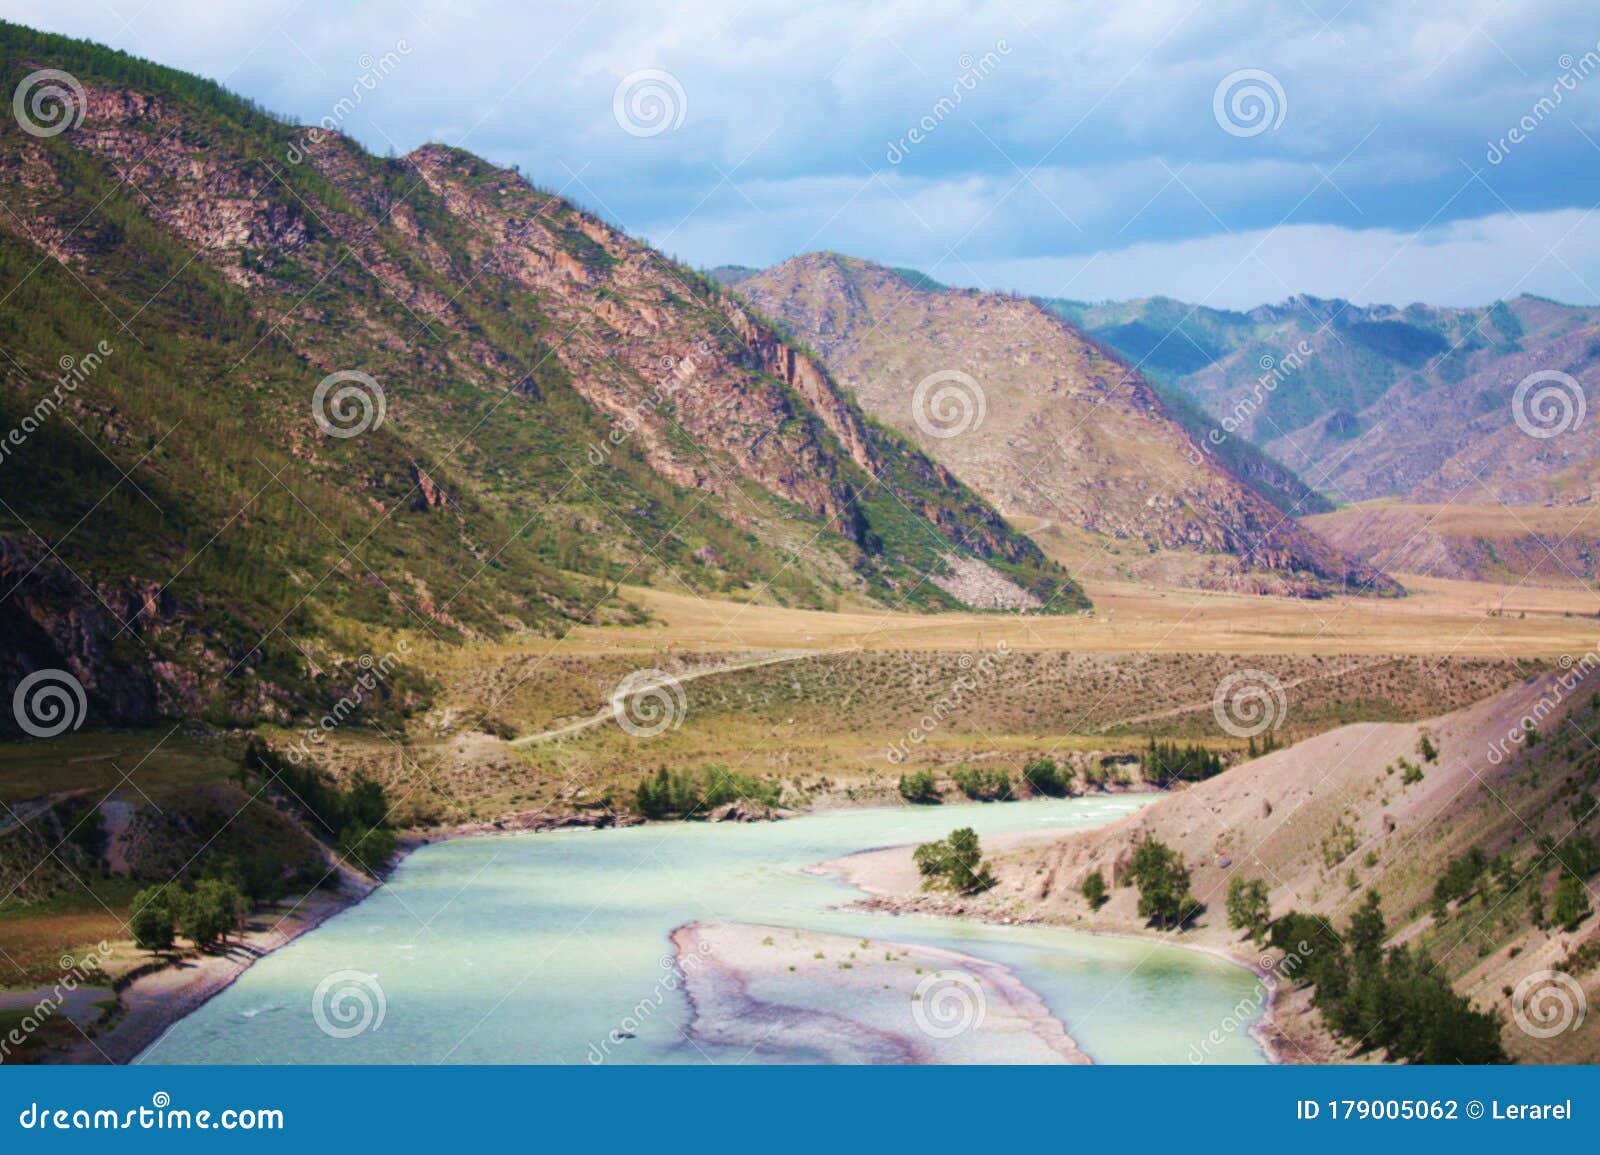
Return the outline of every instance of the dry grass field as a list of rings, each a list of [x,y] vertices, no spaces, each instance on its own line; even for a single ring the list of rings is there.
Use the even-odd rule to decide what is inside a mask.
[[[678,650],[728,652],[768,649],[859,647],[874,650],[980,650],[1004,640],[1012,650],[1118,653],[1260,653],[1547,657],[1587,649],[1600,635],[1600,598],[1581,589],[1551,589],[1400,575],[1411,596],[1399,599],[1344,597],[1313,600],[1157,588],[1113,581],[1085,583],[1096,609],[1090,614],[1065,617],[965,614],[832,613],[709,600],[658,590],[626,587],[626,598],[650,610],[654,622],[638,627],[581,627],[561,641],[468,651],[459,660],[481,665],[501,655],[546,650],[564,653],[617,654]]]
[[[1244,745],[1215,725],[1210,702],[1219,680],[1237,669],[1263,669],[1286,687],[1287,715],[1277,737],[1290,742],[1351,721],[1407,721],[1479,700],[1566,654],[1581,655],[1600,639],[1596,601],[1583,592],[1410,578],[1404,599],[1333,598],[1317,601],[1154,588],[1118,582],[1090,583],[1095,612],[1069,618],[968,614],[825,613],[713,600],[629,586],[619,595],[649,610],[648,625],[578,628],[565,637],[437,651],[418,638],[412,652],[439,687],[434,706],[402,735],[339,734],[323,754],[336,772],[362,768],[394,787],[406,820],[423,824],[490,820],[513,813],[558,812],[611,795],[624,799],[645,773],[721,763],[745,773],[781,778],[795,802],[822,805],[893,799],[893,783],[908,765],[947,771],[963,762],[1017,764],[1042,751],[1084,759],[1132,753],[1154,734],[1233,749]],[[628,673],[655,669],[678,680],[682,699],[674,727],[647,739],[628,735],[609,717],[610,697]],[[510,741],[553,731],[558,735],[515,748]]]

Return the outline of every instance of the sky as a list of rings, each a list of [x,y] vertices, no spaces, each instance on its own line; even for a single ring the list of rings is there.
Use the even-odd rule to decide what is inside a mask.
[[[307,125],[327,121],[381,154],[440,140],[510,166],[693,265],[766,265],[821,248],[919,269],[949,284],[1093,300],[1164,294],[1217,307],[1244,308],[1302,293],[1369,303],[1472,305],[1529,292],[1577,303],[1600,303],[1600,7],[1589,0],[1223,3],[1186,0],[967,3],[579,2],[160,0],[0,0],[6,19],[100,42],[208,77]]]

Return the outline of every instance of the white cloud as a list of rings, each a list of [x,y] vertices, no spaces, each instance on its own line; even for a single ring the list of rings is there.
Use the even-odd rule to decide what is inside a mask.
[[[1331,226],[1298,226],[1160,244],[1144,243],[1080,257],[974,262],[966,269],[952,263],[931,273],[954,283],[1092,300],[1163,295],[1222,308],[1243,308],[1299,292],[1363,303],[1479,305],[1527,292],[1576,303],[1598,301],[1595,269],[1600,262],[1600,213],[1563,210],[1538,214],[1505,214],[1446,224],[1414,233],[1385,229],[1356,230]]]
[[[1280,222],[1272,242],[1219,292],[1272,296],[1364,281],[1339,265],[1340,246],[1514,209],[1532,218],[1574,206],[1600,179],[1600,120],[1600,78],[1587,82],[1482,185],[1462,187],[1467,171],[1556,81],[1561,54],[1582,55],[1596,40],[1591,0],[1411,0],[1276,0],[1242,7],[1169,0],[1069,6],[1048,0],[926,0],[922,3],[660,0],[597,7],[585,0],[468,3],[360,0],[333,10],[277,1],[53,0],[18,6],[21,21],[98,40],[218,79],[268,107],[314,123],[351,87],[363,54],[381,54],[403,37],[412,47],[400,72],[365,100],[345,128],[377,152],[440,139],[520,169],[699,263],[762,263],[821,246],[916,265],[988,269],[1003,283],[1048,282],[1107,252],[1083,278],[1190,295],[1218,272],[1172,262],[1227,260]],[[1372,282],[1439,300],[1509,280],[1507,242],[1455,240],[1460,267],[1411,251]],[[688,99],[682,127],[645,140],[625,133],[612,118],[612,95],[621,77],[645,67],[672,71]],[[1267,69],[1281,82],[1287,111],[1280,129],[1243,140],[1213,122],[1212,93],[1220,78],[1240,69]],[[957,83],[964,57],[978,57],[1006,42],[1000,64],[897,166],[884,154]],[[1557,265],[1531,278],[1589,299]]]

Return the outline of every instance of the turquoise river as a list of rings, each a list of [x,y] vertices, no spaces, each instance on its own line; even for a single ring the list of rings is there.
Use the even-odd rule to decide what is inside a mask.
[[[806,866],[854,851],[926,840],[970,824],[982,835],[1042,829],[1081,829],[1113,821],[1149,801],[1135,795],[1068,800],[839,811],[759,824],[656,824],[626,828],[474,837],[435,843],[409,854],[384,888],[252,966],[236,983],[174,1026],[137,1060],[143,1063],[579,1063],[595,1061],[595,1047],[643,1001],[660,1005],[606,1061],[644,1063],[779,1062],[803,1056],[701,1048],[682,1040],[691,1010],[671,979],[669,933],[696,919],[760,923],[949,948],[1006,965],[1040,996],[1094,1062],[1196,1062],[1200,1042],[1221,1029],[1221,1041],[1203,1045],[1208,1062],[1259,1063],[1264,1055],[1234,1017],[1258,1001],[1260,987],[1252,973],[1208,955],[1158,943],[1035,926],[1007,926],[839,909],[860,893],[838,880],[806,873]],[[313,1008],[351,978],[369,1006],[359,1033],[348,1036]]]

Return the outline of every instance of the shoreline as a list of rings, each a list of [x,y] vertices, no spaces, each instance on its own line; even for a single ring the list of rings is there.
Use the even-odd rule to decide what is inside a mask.
[[[246,930],[230,942],[226,951],[213,955],[190,950],[162,962],[153,955],[104,986],[78,988],[117,998],[118,1006],[106,1019],[90,1024],[39,1057],[39,1065],[132,1065],[137,1057],[160,1040],[172,1026],[233,985],[254,964],[341,913],[356,906],[376,892],[417,849],[436,843],[474,837],[630,826],[644,823],[627,815],[620,820],[608,812],[551,815],[540,811],[515,814],[503,819],[406,832],[397,839],[396,852],[377,881],[338,866],[338,890],[313,889],[282,913],[275,910],[253,912],[249,921],[266,924]],[[6,993],[35,994],[50,988],[30,988]]]
[[[381,885],[340,868],[340,887],[335,891],[312,890],[281,915],[272,910],[257,912],[251,919],[267,924],[249,929],[229,942],[225,952],[209,954],[190,951],[158,965],[153,957],[112,982],[107,989],[119,1002],[109,1021],[93,1027],[93,1034],[83,1031],[59,1049],[41,1056],[41,1065],[133,1065],[138,1056],[159,1042],[171,1027],[231,986],[256,962],[361,902]]]
[[[149,958],[100,989],[116,997],[119,1005],[108,1020],[95,1024],[40,1057],[42,1065],[130,1065],[175,1024],[233,985],[253,964],[374,894],[416,850],[432,844],[466,838],[579,830],[596,830],[685,820],[649,820],[605,811],[552,814],[535,810],[488,821],[409,831],[398,837],[395,855],[376,881],[339,866],[340,887],[335,891],[312,890],[285,913],[259,911],[250,918],[268,925],[242,933],[221,955],[187,952],[159,965]],[[738,821],[773,821],[842,809],[863,810],[892,808],[869,803],[828,807],[824,810],[779,813]],[[817,874],[849,858],[908,849],[904,847],[871,848],[803,868]],[[845,878],[870,896],[874,891]]]
[[[909,846],[873,848],[822,861],[805,868],[812,873],[834,877],[866,895],[847,904],[843,908],[898,916],[915,914],[1010,926],[1042,926],[1144,944],[1157,943],[1203,954],[1249,971],[1265,993],[1260,1015],[1246,1030],[1271,1065],[1299,1065],[1320,1060],[1294,1058],[1290,1049],[1304,1052],[1304,1047],[1285,1027],[1279,983],[1269,982],[1256,954],[1213,944],[1180,941],[1131,927],[1081,926],[1038,917],[1007,917],[981,908],[981,904],[950,897],[896,889],[892,882],[907,871],[896,869],[891,856],[901,857],[910,865]],[[1031,833],[999,839],[1007,851],[1050,840],[1046,835]]]

